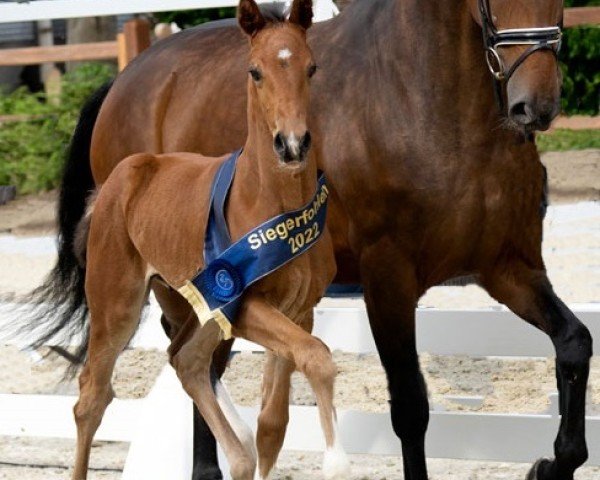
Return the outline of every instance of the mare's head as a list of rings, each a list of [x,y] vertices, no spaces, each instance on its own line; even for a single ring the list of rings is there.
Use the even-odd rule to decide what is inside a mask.
[[[296,167],[303,164],[311,144],[311,135],[307,128],[310,78],[317,72],[312,53],[306,42],[306,30],[312,25],[312,0],[294,0],[288,22],[281,18],[271,18],[260,11],[254,0],[241,0],[238,9],[238,20],[241,28],[249,37],[251,47],[249,61],[249,102],[259,106],[261,112],[256,116],[265,122],[273,137],[273,148],[280,161],[287,166]]]
[[[560,112],[560,99],[561,76],[558,64],[557,53],[560,46],[563,11],[563,0],[469,0],[474,19],[482,26],[488,64],[499,91],[504,85],[506,89],[506,101],[501,100],[501,106],[512,124],[527,131],[544,130],[548,128],[553,118]]]

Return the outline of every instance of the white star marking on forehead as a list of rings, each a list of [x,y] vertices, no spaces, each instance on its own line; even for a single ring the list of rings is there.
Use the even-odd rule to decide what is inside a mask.
[[[292,57],[292,52],[287,48],[283,48],[285,49],[280,50],[278,54],[278,58],[281,60],[287,60]]]

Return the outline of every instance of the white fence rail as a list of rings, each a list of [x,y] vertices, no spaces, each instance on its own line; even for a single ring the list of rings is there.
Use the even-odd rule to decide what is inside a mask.
[[[10,2],[0,3],[0,23],[75,18],[97,16],[106,16],[155,12],[230,7],[237,6],[240,0],[129,0],[125,2],[112,0],[42,0],[30,2]],[[336,15],[338,11],[332,0],[315,0],[315,19],[320,20]],[[259,3],[268,3],[268,0],[258,0]]]
[[[417,309],[417,346],[419,351],[441,355],[466,355],[480,357],[492,356],[533,357],[543,357],[554,356],[553,346],[547,335],[526,323],[507,309],[488,309],[475,310]],[[363,354],[377,352],[371,332],[365,307],[360,301],[353,301],[357,306],[347,307],[323,305],[316,308],[314,332],[333,350]],[[168,341],[159,323],[160,309],[153,299],[149,311],[130,347],[167,349]],[[570,305],[574,313],[590,329],[593,338],[600,338],[600,304]],[[2,327],[14,319],[14,304],[0,304],[0,332],[8,329]],[[236,340],[234,351],[264,351],[261,346],[242,340]],[[3,338],[0,334],[0,342],[20,346],[27,345],[27,338]],[[78,344],[77,338],[72,342]]]

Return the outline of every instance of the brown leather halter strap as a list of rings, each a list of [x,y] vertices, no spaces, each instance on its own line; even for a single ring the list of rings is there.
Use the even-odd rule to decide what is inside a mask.
[[[548,27],[541,27],[521,28],[498,30],[493,21],[489,0],[478,0],[482,23],[483,37],[486,53],[486,59],[489,69],[493,76],[496,97],[500,110],[504,113],[505,105],[502,86],[508,82],[516,70],[529,56],[538,51],[545,50],[551,51],[557,57],[562,42],[562,19],[559,25]],[[530,45],[507,70],[498,52],[498,47],[519,46]]]

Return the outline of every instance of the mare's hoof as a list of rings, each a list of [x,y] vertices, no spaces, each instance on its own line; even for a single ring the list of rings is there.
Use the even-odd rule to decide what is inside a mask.
[[[541,470],[542,465],[550,464],[551,460],[546,458],[542,458],[537,461],[533,466],[529,472],[526,478],[526,480],[546,480],[546,479],[539,476],[538,475]]]
[[[192,474],[192,480],[223,480],[223,475],[218,467],[207,467],[199,469]]]

